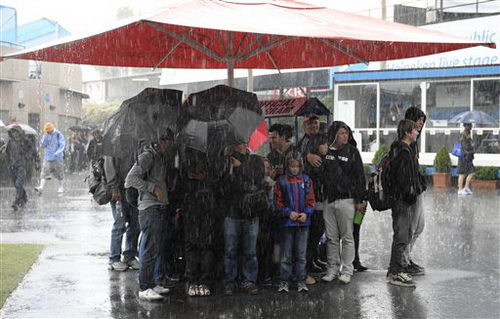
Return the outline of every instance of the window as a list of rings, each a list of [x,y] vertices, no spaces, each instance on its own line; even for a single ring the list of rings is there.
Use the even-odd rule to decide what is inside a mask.
[[[42,74],[42,66],[40,62],[36,61],[29,61],[29,71],[28,78],[31,79],[40,79]]]
[[[491,116],[493,119],[497,121],[496,125],[476,125],[476,127],[499,127],[500,109],[500,80],[475,80],[473,86],[474,95],[473,98],[473,109],[484,112]]]
[[[410,107],[415,106],[420,107],[421,101],[421,89],[420,82],[408,81],[400,81],[396,82],[380,82],[380,128],[396,128],[400,120],[404,119],[405,112]]]
[[[471,81],[457,81],[455,82],[431,82],[427,84],[427,107],[427,117],[426,128],[445,128],[447,127],[454,128],[458,125],[447,123],[451,118],[460,113],[470,110],[470,91]]]
[[[340,86],[338,90],[338,99],[339,103],[336,107],[341,109],[337,110],[336,114],[346,114],[352,113],[352,110],[346,109],[354,107],[354,128],[376,128],[376,118],[377,96],[377,86],[374,84],[370,85],[358,85]]]

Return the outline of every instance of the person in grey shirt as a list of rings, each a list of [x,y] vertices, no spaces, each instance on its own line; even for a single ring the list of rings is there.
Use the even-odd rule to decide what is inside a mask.
[[[163,295],[169,292],[169,289],[155,284],[154,276],[155,268],[161,265],[162,254],[165,250],[164,243],[164,238],[166,231],[168,213],[167,206],[169,203],[167,195],[167,179],[168,169],[166,152],[168,148],[173,147],[173,133],[168,131],[160,137],[158,142],[153,144],[145,149],[140,155],[125,179],[125,188],[133,187],[137,189],[139,193],[138,201],[139,215],[139,223],[142,234],[139,245],[139,255],[141,266],[139,273],[139,298],[145,300],[150,301],[163,299]]]

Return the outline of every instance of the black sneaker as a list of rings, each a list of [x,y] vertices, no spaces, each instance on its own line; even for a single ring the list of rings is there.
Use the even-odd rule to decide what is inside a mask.
[[[416,286],[415,282],[413,282],[411,276],[405,273],[402,272],[394,274],[391,274],[389,278],[389,283],[393,285],[405,287],[415,288]]]
[[[368,270],[368,268],[364,266],[359,262],[355,263],[353,263],[353,265],[354,269],[358,272],[363,272],[367,270]]]
[[[249,283],[242,285],[240,288],[241,291],[247,293],[251,295],[255,295],[258,294],[259,291],[257,286],[253,283]]]
[[[410,270],[406,273],[408,273],[415,276],[425,275],[425,268],[415,263],[411,260],[410,261],[408,267],[407,265],[407,270]]]
[[[234,284],[230,283],[226,284],[225,283],[224,290],[224,294],[227,296],[232,296],[234,293]]]

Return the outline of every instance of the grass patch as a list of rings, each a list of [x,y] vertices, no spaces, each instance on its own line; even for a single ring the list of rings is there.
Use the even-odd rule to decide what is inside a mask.
[[[8,296],[18,285],[22,280],[32,265],[38,257],[43,247],[42,245],[26,244],[0,244],[0,308],[3,306]]]

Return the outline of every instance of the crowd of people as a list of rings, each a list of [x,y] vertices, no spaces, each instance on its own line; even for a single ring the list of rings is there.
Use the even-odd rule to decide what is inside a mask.
[[[274,124],[269,129],[270,153],[264,157],[251,153],[243,140],[224,148],[215,156],[188,148],[180,150],[175,141],[175,132],[167,130],[154,142],[141,148],[140,153],[121,158],[103,155],[102,133],[96,129],[87,147],[87,155],[92,168],[102,164],[106,186],[111,195],[112,224],[109,263],[109,269],[115,271],[138,270],[139,299],[160,301],[181,278],[185,280],[185,293],[190,297],[212,295],[218,280],[223,282],[223,294],[232,295],[238,291],[253,294],[259,293],[259,287],[276,285],[278,291],[286,293],[293,287],[300,292],[307,292],[316,281],[350,283],[354,273],[368,270],[359,259],[360,222],[354,222],[355,214],[365,214],[367,206],[367,185],[361,157],[349,126],[336,120],[325,133],[320,132],[320,122],[316,115],[304,119],[304,135],[295,146],[292,142],[293,131],[290,125]],[[411,107],[397,126],[397,138],[391,146],[392,176],[395,185],[392,209],[393,227],[393,240],[387,277],[390,284],[407,287],[416,287],[412,276],[425,275],[425,269],[413,261],[412,247],[424,228],[423,195],[427,185],[419,169],[418,139],[427,117],[419,108]],[[52,124],[46,123],[40,145],[45,150],[40,183],[35,189],[41,195],[48,179],[54,176],[59,182],[58,192],[63,192],[65,138]],[[27,200],[23,179],[26,162],[18,158],[37,157],[35,149],[27,148],[22,131],[14,127],[10,131],[7,152],[16,192],[14,207],[23,206]],[[463,163],[462,173],[471,173],[470,165]],[[467,142],[470,137],[465,130],[462,139]]]

